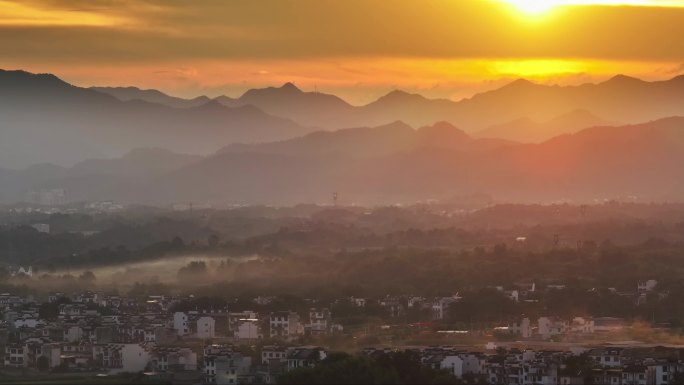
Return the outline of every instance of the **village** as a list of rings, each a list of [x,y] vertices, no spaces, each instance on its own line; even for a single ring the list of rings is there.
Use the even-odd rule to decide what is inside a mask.
[[[39,302],[32,295],[24,296],[5,293],[0,295],[1,312],[0,341],[4,374],[9,376],[76,375],[96,380],[116,376],[138,374],[146,381],[196,384],[277,383],[279,376],[296,369],[313,367],[344,346],[346,351],[369,357],[400,351],[413,351],[422,366],[446,371],[461,383],[572,385],[585,383],[589,377],[594,384],[656,385],[681,383],[684,372],[684,346],[624,341],[604,342],[632,327],[627,321],[618,317],[560,316],[549,315],[533,318],[524,315],[488,329],[443,329],[450,307],[463,299],[458,293],[447,297],[388,296],[378,299],[347,297],[326,305],[314,300],[306,311],[285,308],[268,312],[227,307],[208,308],[201,298],[162,294],[148,295],[143,299],[94,291],[71,293],[53,292]],[[348,307],[360,309],[375,307],[383,310],[382,323],[348,327],[339,322],[332,310],[341,303]],[[532,283],[510,291],[501,287],[492,288],[512,302],[529,301],[537,288]],[[632,296],[636,303],[656,294],[657,281],[649,280],[638,284]],[[405,314],[418,307],[429,314],[430,322],[408,322]],[[277,303],[277,297],[252,298],[254,309]],[[30,274],[32,268],[20,268],[14,274]],[[565,290],[553,285],[542,290]],[[353,341],[341,346],[340,341]]]

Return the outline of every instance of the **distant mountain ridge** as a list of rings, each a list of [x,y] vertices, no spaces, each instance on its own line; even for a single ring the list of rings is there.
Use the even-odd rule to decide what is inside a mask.
[[[328,201],[333,190],[343,194],[349,202],[372,204],[448,198],[482,192],[501,200],[536,201],[589,200],[628,195],[653,200],[684,197],[684,118],[674,115],[684,115],[684,76],[661,82],[647,82],[622,75],[601,83],[566,87],[538,85],[522,79],[462,101],[434,100],[397,90],[365,106],[353,106],[334,96],[302,91],[293,84],[249,91],[239,99],[217,98],[193,106],[156,92],[133,89],[117,90],[122,101],[107,91],[75,87],[50,74],[33,74],[21,71],[0,71],[0,202],[17,202],[31,189],[65,188],[71,201],[112,199],[133,203],[207,202],[285,204]],[[293,122],[298,115],[308,117],[311,126]],[[484,138],[479,129],[494,131],[499,138]],[[330,123],[321,129],[314,127],[316,121]],[[620,125],[611,122],[636,122],[647,123]],[[276,109],[288,117],[275,116]]]
[[[333,190],[343,194],[351,202],[373,204],[447,198],[452,196],[484,192],[500,200],[543,202],[562,200],[590,201],[621,196],[636,196],[643,200],[677,196],[684,200],[684,175],[681,170],[684,159],[684,118],[668,118],[643,124],[617,127],[594,127],[572,134],[562,135],[539,144],[500,143],[474,151],[472,146],[463,147],[420,145],[395,151],[381,150],[374,156],[368,153],[364,157],[345,155],[343,151],[324,153],[317,151],[292,150],[292,142],[284,144],[264,144],[247,151],[223,151],[160,178],[154,185],[163,186],[164,200],[173,201],[180,198],[195,201],[286,204],[324,201]],[[299,140],[298,144],[308,143],[305,147],[319,147],[320,143],[310,140]],[[444,137],[437,136],[430,143],[445,142]],[[203,191],[189,186],[208,186]]]
[[[136,87],[130,87],[90,87],[90,89],[102,93],[111,95],[122,101],[126,101],[139,100],[148,102],[161,104],[176,108],[187,108],[196,107],[205,104],[211,100],[208,96],[201,96],[191,99],[186,99],[170,96],[160,91],[152,89],[143,90]]]
[[[223,97],[216,98],[220,103],[233,107],[250,104],[268,113],[290,119],[303,125],[330,130],[350,127],[377,126],[401,120],[413,127],[422,127],[438,121],[446,121],[469,132],[476,132],[524,117],[539,122],[545,122],[573,111],[583,110],[600,117],[608,122],[636,123],[671,116],[684,116],[684,74],[668,80],[649,82],[619,74],[611,79],[595,84],[589,83],[571,86],[540,85],[524,79],[519,79],[495,90],[480,93],[462,100],[432,99],[398,90],[393,91],[373,102],[360,106],[353,106],[336,96],[318,92],[304,92],[290,82],[282,86],[248,90],[238,99]]]
[[[251,152],[258,153],[265,153],[294,156],[342,156],[352,158],[376,157],[394,153],[412,151],[418,148],[437,148],[466,151],[478,151],[492,148],[507,143],[507,141],[494,139],[473,139],[463,131],[447,122],[438,122],[432,125],[414,129],[405,123],[398,121],[383,126],[352,128],[333,131],[319,131],[300,137],[278,142],[251,145],[239,144],[230,145],[220,150],[218,154]]]
[[[636,125],[591,127],[572,134],[564,134],[538,144],[474,138],[448,123],[440,123],[415,130],[401,122],[373,128],[366,127],[329,132],[319,132],[284,141],[247,145],[230,145],[207,157],[186,156],[158,150],[140,150],[118,159],[86,161],[69,169],[43,165],[21,170],[0,170],[0,199],[10,202],[21,199],[23,192],[17,188],[66,188],[72,200],[89,200],[112,199],[130,203],[208,202],[215,204],[266,204],[281,205],[328,202],[331,192],[338,192],[348,202],[364,204],[410,203],[426,199],[444,200],[476,193],[491,194],[497,201],[536,202],[572,201],[589,202],[618,197],[634,196],[641,200],[684,199],[684,118],[673,117]],[[135,172],[136,168],[149,170],[143,173]]]
[[[272,116],[252,106],[228,107],[212,100],[198,106],[183,108],[173,108],[166,105],[137,99],[122,101],[108,94],[89,89],[72,86],[50,74],[33,74],[22,71],[0,71],[0,127],[3,139],[0,145],[0,165],[6,167],[20,167],[42,162],[58,163],[68,165],[89,158],[104,158],[118,156],[138,147],[160,147],[183,153],[208,154],[229,143],[236,142],[258,142],[278,140],[297,136],[314,130],[282,118]]]
[[[520,118],[503,124],[491,126],[474,134],[475,137],[484,138],[497,138],[523,142],[539,142],[550,139],[559,135],[577,132],[582,129],[597,126],[620,125],[619,123],[606,121],[585,110],[575,110],[568,113],[556,117],[548,121],[542,122],[535,121],[529,118]]]

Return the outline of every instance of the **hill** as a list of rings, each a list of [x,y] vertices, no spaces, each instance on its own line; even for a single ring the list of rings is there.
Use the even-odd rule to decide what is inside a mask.
[[[90,89],[75,87],[50,74],[36,74],[20,71],[0,71],[0,128],[3,138],[0,149],[0,166],[15,168],[43,162],[69,165],[88,158],[117,157],[137,147],[160,147],[183,153],[208,154],[229,143],[236,142],[257,142],[278,140],[300,135],[312,130],[288,120],[270,115],[252,106],[232,108],[213,101],[198,106],[180,109],[140,100],[122,101],[110,95]]]
[[[349,145],[322,152],[320,136],[335,135],[327,132],[291,141],[237,149],[230,147],[200,161],[161,177],[155,183],[156,197],[166,201],[186,200],[219,202],[287,204],[306,202],[327,202],[331,193],[336,190],[349,202],[380,204],[391,202],[413,203],[417,200],[435,199],[439,200],[481,192],[490,194],[500,201],[591,201],[631,196],[644,200],[661,200],[673,197],[684,198],[684,181],[680,168],[684,161],[684,118],[668,118],[643,124],[617,127],[592,127],[573,134],[562,135],[539,144],[524,144],[505,142],[487,146],[466,136],[453,142],[466,145],[449,145],[448,136],[434,136],[430,142],[420,142],[421,130],[417,130],[410,140],[402,139],[394,150],[388,146],[373,152],[366,149],[363,141],[349,140]],[[408,138],[406,127],[382,127],[378,132],[360,128],[358,132],[342,132],[337,135],[366,137],[381,136],[386,129],[402,130]]]
[[[498,138],[521,142],[539,142],[544,141],[559,135],[577,132],[582,129],[595,126],[618,125],[618,124],[606,121],[585,110],[575,110],[544,122],[540,122],[527,118],[520,118],[503,124],[491,126],[474,134],[475,137],[484,138]]]
[[[356,127],[370,127],[388,124],[395,121],[402,121],[413,127],[427,126],[437,121],[445,121],[472,133],[487,129],[492,126],[507,125],[513,129],[508,122],[525,117],[531,121],[545,123],[568,114],[573,115],[580,111],[589,111],[597,117],[585,125],[575,124],[556,130],[555,134],[588,127],[605,122],[637,123],[669,116],[684,116],[684,75],[667,80],[650,82],[622,75],[618,75],[604,82],[571,86],[543,85],[520,79],[494,90],[483,92],[462,100],[433,99],[399,90],[395,90],[366,105],[353,106],[336,96],[319,92],[304,92],[289,82],[282,86],[248,90],[238,98],[218,97],[216,101],[230,107],[252,105],[270,114],[286,118],[305,126],[313,126],[328,130]],[[523,124],[521,128],[523,132],[519,137],[512,134],[504,138],[517,140],[521,137],[526,138],[528,129],[535,130]],[[552,137],[547,135],[534,135],[532,139],[537,140]],[[149,101],[160,101],[157,97],[144,97]],[[177,105],[176,100],[169,105]]]

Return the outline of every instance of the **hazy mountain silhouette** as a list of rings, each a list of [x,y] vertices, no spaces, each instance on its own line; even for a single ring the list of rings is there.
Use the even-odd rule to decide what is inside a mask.
[[[540,142],[562,134],[573,133],[585,128],[596,126],[615,125],[619,124],[606,121],[585,110],[575,110],[565,114],[554,118],[545,122],[538,122],[528,118],[520,118],[503,124],[491,126],[474,134],[475,137],[486,138],[499,138],[522,142]]]
[[[20,195],[17,185],[68,189],[72,200],[117,199],[125,202],[154,203],[186,202],[291,204],[305,202],[328,202],[333,191],[339,192],[347,202],[369,204],[406,203],[427,199],[444,199],[480,192],[490,194],[499,200],[542,202],[561,200],[587,201],[633,195],[643,200],[677,196],[684,198],[684,175],[680,167],[684,162],[684,117],[663,119],[638,125],[594,127],[536,144],[472,139],[462,131],[444,122],[416,130],[400,122],[374,128],[361,128],[311,134],[285,141],[255,145],[233,145],[205,158],[188,157],[157,150],[146,150],[144,157],[134,152],[120,159],[107,161],[88,161],[69,169],[43,165],[19,171],[5,170],[0,172],[3,189],[0,195],[7,201]],[[153,166],[178,158],[175,169]],[[150,169],[144,178],[133,170],[137,167]],[[148,166],[136,166],[136,160]]]
[[[590,111],[603,119],[613,122],[636,123],[671,116],[684,115],[684,76],[679,76],[667,81],[648,82],[624,76],[618,75],[605,82],[594,84],[585,84],[577,86],[552,86],[540,85],[524,80],[515,81],[499,89],[479,94],[469,99],[465,99],[457,103],[458,118],[462,127],[483,128],[522,117],[526,117],[536,121],[547,121],[572,110],[583,110]]]
[[[469,132],[476,132],[524,117],[537,122],[546,122],[571,111],[586,110],[610,122],[636,123],[668,116],[684,115],[684,75],[665,81],[648,82],[622,75],[618,75],[602,83],[571,86],[556,86],[536,84],[527,80],[520,79],[494,90],[477,94],[472,97],[457,101],[442,99],[429,99],[417,94],[396,90],[367,105],[353,106],[335,96],[318,92],[303,92],[291,83],[278,87],[249,90],[239,98],[218,97],[217,101],[231,107],[252,105],[270,114],[287,118],[307,126],[314,126],[326,129],[383,125],[399,120],[415,127],[429,125],[436,121],[447,121]]]
[[[59,188],[66,189],[69,193],[69,198],[74,201],[93,199],[98,200],[113,199],[120,196],[127,190],[134,190],[143,185],[148,180],[171,172],[203,159],[201,156],[174,153],[168,150],[156,148],[142,148],[133,150],[119,158],[103,159],[88,159],[68,168],[50,164],[40,164],[19,170],[0,169],[0,201],[9,202],[16,202],[22,200],[26,192],[33,190]]]
[[[201,96],[191,99],[185,99],[171,96],[157,90],[151,89],[144,90],[136,87],[90,87],[90,89],[113,96],[120,100],[125,101],[138,100],[161,104],[177,108],[182,108],[197,107],[210,101],[211,99],[206,96]]]
[[[394,122],[383,126],[354,128],[331,131],[321,131],[312,133],[305,136],[279,142],[249,145],[241,144],[228,145],[218,153],[243,153],[247,152],[299,156],[343,156],[353,158],[375,157],[392,153],[408,151],[423,147],[430,147],[465,150],[480,150],[503,144],[506,141],[496,140],[475,140],[461,130],[446,122],[441,122],[415,130],[402,122]]]
[[[161,147],[178,152],[201,154],[210,153],[230,142],[255,142],[279,140],[303,134],[312,130],[288,120],[270,115],[252,106],[233,108],[224,106],[214,100],[199,106],[180,109],[140,100],[122,101],[110,95],[93,90],[73,86],[52,75],[43,74],[38,75],[20,71],[0,71],[0,127],[3,139],[0,143],[0,165],[7,167],[18,167],[41,162],[72,164],[85,159],[117,156],[138,147]]]
[[[201,156],[194,155],[180,154],[164,149],[156,148],[141,148],[132,150],[121,158],[105,159],[89,159],[78,163],[64,172],[68,175],[73,176],[100,175],[117,175],[129,177],[146,177],[165,174],[203,159]]]
[[[471,147],[445,146],[446,138],[433,134],[431,142],[407,148],[400,143],[399,150],[391,152],[386,147],[374,155],[365,149],[365,158],[356,152],[343,150],[319,151],[321,140],[317,134],[291,141],[239,149],[227,148],[212,156],[159,178],[152,187],[155,198],[164,201],[184,200],[241,203],[266,203],[287,204],[301,202],[326,202],[333,190],[344,194],[348,202],[369,203],[410,202],[421,199],[447,199],[452,196],[482,192],[488,193],[501,200],[545,201],[560,200],[589,200],[631,195],[644,199],[659,199],[664,196],[684,196],[684,177],[680,168],[684,161],[684,118],[670,118],[638,125],[615,127],[593,127],[574,134],[563,135],[539,144],[504,143],[475,151]],[[335,135],[382,136],[384,130],[410,132],[400,124],[394,124],[375,131],[371,129],[320,134],[323,138]],[[465,136],[454,140],[454,144],[464,140],[472,144],[479,142]],[[420,129],[412,134],[420,137]]]
[[[441,199],[483,192],[501,199],[527,200],[588,199],[632,195],[647,199],[684,195],[684,118],[675,117],[634,125],[608,127],[603,120],[630,122],[680,113],[684,105],[684,76],[661,82],[647,82],[620,75],[602,83],[565,87],[539,85],[522,80],[459,102],[429,99],[397,90],[365,106],[355,107],[334,96],[302,91],[293,85],[248,91],[238,99],[218,98],[199,105],[176,108],[186,103],[151,91],[103,89],[99,91],[72,86],[49,74],[36,75],[21,71],[0,71],[0,166],[0,200],[10,203],[21,199],[27,190],[37,188],[67,188],[71,200],[117,199],[126,202],[159,203],[181,201],[282,204],[327,201],[333,190],[345,195],[348,202],[369,203],[410,202],[420,199]],[[577,130],[581,126],[596,126],[538,143],[519,143],[498,138],[478,140],[464,130],[479,128],[495,132],[497,137],[540,140],[546,136]],[[330,122],[327,128],[353,121],[346,129],[309,133],[312,129],[268,113],[309,117],[309,123]],[[492,128],[496,122],[517,119],[522,115],[528,118]],[[47,163],[77,164],[67,169]],[[21,169],[7,169],[32,163],[37,165]],[[203,157],[178,154],[211,154]]]
[[[681,166],[684,162],[684,118],[670,118],[638,125],[617,127],[593,127],[574,134],[563,135],[539,144],[501,143],[474,151],[472,144],[479,143],[450,128],[439,134],[447,125],[430,126],[427,131],[417,130],[411,134],[406,127],[398,123],[376,129],[361,129],[319,134],[284,142],[237,148],[231,146],[211,156],[158,178],[135,193],[135,199],[143,199],[150,203],[185,201],[205,202],[290,204],[304,202],[327,202],[331,193],[336,190],[349,202],[369,204],[406,203],[427,199],[449,199],[454,196],[485,192],[500,200],[535,201],[575,200],[584,201],[632,195],[644,200],[676,196],[684,197],[684,181],[681,177]],[[372,141],[387,134],[387,130],[417,137],[425,135],[431,139],[422,145],[407,146],[401,141],[396,141],[398,150],[394,151],[388,146],[374,152],[363,143],[350,140],[348,145],[320,150],[322,138],[345,136]],[[452,136],[455,144],[461,141],[472,143],[461,148],[457,145],[445,145]],[[363,157],[350,149],[356,144]],[[123,198],[134,199],[130,193]]]

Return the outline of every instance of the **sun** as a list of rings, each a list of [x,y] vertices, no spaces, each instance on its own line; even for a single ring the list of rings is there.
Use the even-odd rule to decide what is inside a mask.
[[[563,1],[557,0],[504,0],[513,6],[523,13],[530,15],[539,15],[544,13],[550,10],[556,6],[561,5]]]

